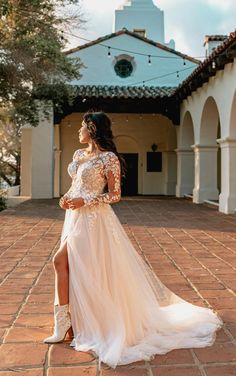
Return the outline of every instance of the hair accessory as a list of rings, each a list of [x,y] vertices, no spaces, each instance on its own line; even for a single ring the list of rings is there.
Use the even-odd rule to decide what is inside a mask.
[[[95,134],[96,130],[97,129],[95,124],[91,121],[90,121],[87,123],[88,129],[91,133]]]

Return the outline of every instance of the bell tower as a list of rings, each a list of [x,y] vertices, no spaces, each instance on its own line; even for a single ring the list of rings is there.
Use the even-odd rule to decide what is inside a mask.
[[[129,31],[136,32],[141,35],[149,39],[165,44],[164,25],[164,12],[155,5],[152,0],[126,0],[124,4],[120,8],[115,11],[114,31],[118,31],[124,28],[128,29]]]

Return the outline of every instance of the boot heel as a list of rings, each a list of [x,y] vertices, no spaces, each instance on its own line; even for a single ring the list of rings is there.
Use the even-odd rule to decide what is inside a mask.
[[[73,338],[74,336],[72,327],[70,327],[67,333],[69,338]]]

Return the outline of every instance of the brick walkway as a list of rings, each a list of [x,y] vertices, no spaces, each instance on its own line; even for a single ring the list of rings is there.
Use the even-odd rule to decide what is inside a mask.
[[[145,376],[223,376],[236,375],[236,216],[219,214],[216,209],[200,205],[194,205],[188,200],[157,198],[137,198],[124,200],[113,206],[135,247],[151,265],[159,277],[172,291],[194,304],[211,307],[217,310],[223,319],[225,324],[223,329],[219,331],[214,346],[202,349],[182,349],[172,351],[165,355],[158,355],[150,362],[138,362],[128,366],[119,366],[114,370],[103,364],[100,375]],[[1,288],[0,295],[0,335],[2,344],[0,350],[0,376],[11,376],[16,374],[20,376],[100,376],[97,367],[97,359],[90,353],[77,352],[69,346],[70,338],[60,344],[52,345],[44,344],[42,339],[52,334],[53,322],[54,275],[52,258],[58,247],[65,212],[58,207],[57,200],[34,200],[26,202],[15,208],[6,210],[0,213],[1,242],[0,247],[1,266],[0,271]]]

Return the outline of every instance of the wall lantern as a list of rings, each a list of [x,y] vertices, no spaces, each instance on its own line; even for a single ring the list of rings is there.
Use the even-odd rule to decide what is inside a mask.
[[[151,148],[154,153],[156,151],[158,146],[154,143],[155,144],[152,144]]]

